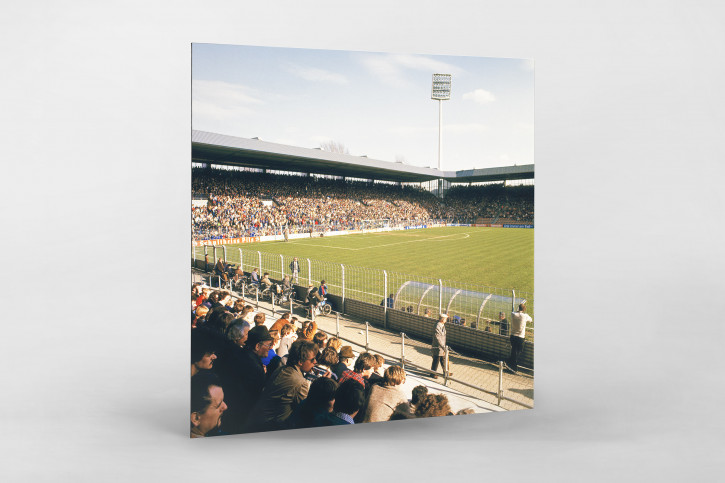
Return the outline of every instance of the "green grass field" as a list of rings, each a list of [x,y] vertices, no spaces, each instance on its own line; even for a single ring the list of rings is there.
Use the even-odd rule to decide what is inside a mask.
[[[266,242],[228,246],[260,251],[293,257],[317,259],[363,267],[375,268],[428,277],[480,284],[506,289],[513,289],[533,293],[534,241],[534,229],[467,227],[445,227],[354,235],[297,239],[286,242]]]
[[[286,274],[292,257],[297,256],[302,262],[301,278],[307,278],[306,258],[313,260],[312,279],[316,281],[325,278],[332,293],[340,293],[341,274],[337,264],[346,265],[346,284],[348,296],[375,303],[379,301],[383,291],[381,270],[388,270],[388,292],[395,292],[406,280],[420,280],[431,284],[442,278],[445,285],[471,291],[510,295],[511,289],[528,300],[528,311],[533,315],[533,302],[534,230],[475,227],[443,227],[367,234],[293,239],[287,242],[280,241],[226,246],[228,261],[239,263],[239,247],[244,250],[244,269],[248,270],[259,265],[256,251],[262,252],[262,271],[269,271],[273,279],[279,277],[282,263]],[[464,292],[456,298],[456,307],[451,306],[451,311],[469,316],[476,314],[481,300]],[[501,310],[509,311],[505,304],[496,305],[492,302],[487,305],[485,316],[491,318]],[[437,295],[432,294],[423,303],[438,308]],[[416,294],[409,294],[406,304],[417,302]],[[196,258],[203,259],[202,249],[197,247]],[[363,270],[354,267],[363,267],[376,270]],[[221,249],[217,246],[217,254],[221,257]]]

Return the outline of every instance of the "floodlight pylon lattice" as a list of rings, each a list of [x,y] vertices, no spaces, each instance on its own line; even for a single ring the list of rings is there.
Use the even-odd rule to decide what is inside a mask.
[[[439,135],[438,158],[438,170],[441,171],[442,145],[442,100],[450,100],[452,78],[451,74],[437,74],[433,74],[431,99],[438,100],[439,108]],[[438,196],[442,198],[443,182],[442,177],[438,179]]]

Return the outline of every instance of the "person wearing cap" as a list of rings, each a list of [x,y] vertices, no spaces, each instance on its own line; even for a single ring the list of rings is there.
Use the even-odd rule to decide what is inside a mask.
[[[432,376],[434,379],[438,379],[437,371],[439,363],[440,363],[445,373],[445,360],[446,338],[446,331],[445,326],[448,316],[444,314],[441,314],[435,328],[435,331],[432,340],[431,348],[432,352],[432,363],[431,370],[433,374]]]
[[[259,399],[266,380],[266,371],[261,359],[267,356],[273,344],[273,339],[265,325],[260,325],[249,330],[245,344],[241,350],[235,351],[229,365],[234,370],[231,370],[225,386],[228,390],[227,398],[229,407],[227,416],[224,422],[224,430],[229,433],[237,433],[241,432],[250,412]]]
[[[526,307],[522,302],[518,307],[518,311],[511,313],[511,336],[510,334],[511,350],[510,357],[506,363],[509,370],[514,373],[517,373],[518,369],[518,361],[523,351],[527,322],[532,322],[532,317],[525,313]]]
[[[352,347],[348,345],[349,346],[342,346],[339,353],[339,362],[331,366],[332,372],[336,374],[338,380],[346,370],[352,370],[354,367],[354,362],[355,356],[353,352]]]

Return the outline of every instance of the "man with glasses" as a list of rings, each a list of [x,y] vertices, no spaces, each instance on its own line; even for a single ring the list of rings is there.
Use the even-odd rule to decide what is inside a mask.
[[[276,370],[265,387],[261,397],[252,415],[249,419],[246,430],[250,432],[282,429],[286,428],[286,423],[293,411],[307,396],[310,383],[305,377],[306,373],[310,372],[315,365],[317,352],[317,345],[307,340],[298,340],[291,345],[286,365]],[[325,376],[329,377],[329,371]]]

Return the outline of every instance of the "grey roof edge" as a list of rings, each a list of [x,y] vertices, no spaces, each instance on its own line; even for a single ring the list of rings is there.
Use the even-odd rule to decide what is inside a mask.
[[[401,171],[434,177],[440,177],[455,176],[455,172],[438,171],[438,169],[415,166],[340,153],[334,153],[313,148],[307,148],[274,143],[257,139],[250,139],[196,130],[192,130],[192,143],[209,144],[260,152],[300,158],[319,159],[350,165],[366,166],[393,171]]]
[[[363,166],[395,172],[416,174],[433,178],[442,178],[452,182],[461,182],[488,179],[505,179],[510,176],[514,179],[534,178],[534,164],[520,165],[452,171],[440,171],[435,168],[428,168],[339,153],[334,153],[313,148],[307,148],[274,143],[257,139],[251,139],[198,130],[192,130],[192,143],[204,144],[277,155],[287,157],[323,160],[346,165]]]

